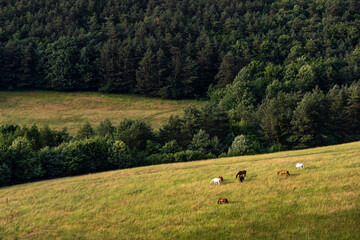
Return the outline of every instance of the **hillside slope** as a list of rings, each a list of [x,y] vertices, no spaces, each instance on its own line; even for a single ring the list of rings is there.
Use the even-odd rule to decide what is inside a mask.
[[[143,167],[33,183],[0,189],[0,239],[182,239],[338,239],[360,239],[360,157],[360,142],[298,151],[292,151],[252,156],[238,157]],[[243,168],[249,172],[242,184],[235,179],[235,174]],[[226,180],[221,186],[208,185],[211,179],[220,175]],[[277,176],[276,172],[282,169],[290,170],[290,176]],[[219,197],[229,198],[229,204],[216,204]],[[296,170],[295,165],[299,161],[305,165],[304,170]]]
[[[70,134],[75,135],[87,120],[94,127],[98,126],[100,122],[107,118],[115,125],[125,118],[140,119],[149,122],[154,128],[158,128],[165,124],[171,115],[182,114],[185,107],[190,104],[201,105],[203,102],[192,100],[165,100],[132,95],[112,94],[104,94],[87,92],[83,93],[75,92],[28,91],[10,92],[0,91],[0,124],[11,124],[26,125],[30,128],[34,123],[40,127],[47,125],[52,129],[61,130],[66,126]]]

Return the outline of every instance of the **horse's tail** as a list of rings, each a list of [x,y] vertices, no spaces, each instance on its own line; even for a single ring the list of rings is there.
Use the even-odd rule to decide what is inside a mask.
[[[217,204],[219,204],[221,199],[220,197],[217,202]]]

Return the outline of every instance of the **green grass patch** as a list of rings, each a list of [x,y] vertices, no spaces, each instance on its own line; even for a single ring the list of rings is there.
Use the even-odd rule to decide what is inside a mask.
[[[66,127],[72,135],[75,135],[80,127],[88,120],[93,127],[97,127],[100,122],[107,118],[109,118],[115,127],[122,120],[126,118],[146,120],[155,129],[160,128],[168,119],[172,115],[182,115],[185,107],[190,104],[199,105],[205,104],[203,102],[188,100],[165,100],[132,95],[106,94],[89,92],[83,93],[72,93],[41,91],[8,92],[0,91],[0,125],[9,124],[25,125],[29,127],[35,124],[39,127],[47,125],[52,129],[60,130]]]
[[[8,187],[0,189],[0,239],[235,239],[360,239],[360,142],[311,149],[250,156],[237,157],[142,167],[38,182]],[[243,184],[234,179],[237,171],[245,168],[248,172]],[[224,176],[224,183],[220,186],[208,185],[213,177]],[[277,176],[276,172],[282,169],[289,170],[291,176]],[[216,204],[219,197],[227,197],[230,204]],[[298,161],[306,167],[302,170],[296,170],[295,166]]]

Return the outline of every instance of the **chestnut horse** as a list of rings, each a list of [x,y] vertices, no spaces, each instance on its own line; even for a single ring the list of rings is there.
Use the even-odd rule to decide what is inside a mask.
[[[243,170],[239,171],[236,175],[236,179],[239,175],[239,177],[242,175],[246,176],[246,170]]]
[[[282,175],[286,174],[286,175],[290,176],[290,175],[289,171],[285,170],[280,170],[282,171],[278,171],[277,174],[277,175],[281,174]]]
[[[220,199],[216,202],[219,204],[220,203],[226,203],[227,205],[228,201],[226,198],[218,198]]]

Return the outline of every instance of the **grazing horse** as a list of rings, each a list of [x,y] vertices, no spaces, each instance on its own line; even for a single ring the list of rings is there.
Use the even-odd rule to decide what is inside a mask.
[[[220,199],[216,202],[219,204],[220,203],[221,204],[222,203],[226,203],[227,205],[228,201],[226,198],[218,198]]]
[[[223,177],[221,176],[217,177],[221,180],[222,183],[223,181]]]
[[[246,170],[243,170],[239,171],[236,175],[236,179],[239,175],[239,177],[242,175],[246,176]]]
[[[217,178],[215,178],[209,183],[212,184],[212,183],[220,185],[221,179]]]
[[[239,177],[239,181],[242,182],[244,181],[244,176],[242,175],[240,176]]]
[[[303,169],[304,167],[305,166],[301,163],[297,163],[296,166],[297,169]]]
[[[282,175],[286,174],[286,175],[290,176],[290,175],[289,171],[285,170],[280,170],[282,171],[278,171],[277,174],[277,175],[281,174]]]

